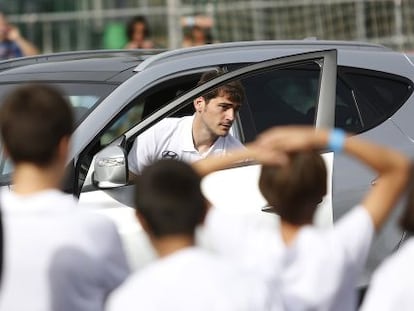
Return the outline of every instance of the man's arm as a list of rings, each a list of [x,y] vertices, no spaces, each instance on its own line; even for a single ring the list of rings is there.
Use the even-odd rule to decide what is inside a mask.
[[[224,155],[215,156],[211,156],[193,163],[192,165],[199,175],[203,177],[213,172],[231,167],[244,161],[257,161],[263,164],[283,165],[287,160],[286,154],[275,149],[267,149],[261,148],[254,143],[245,145],[246,148],[234,150]]]
[[[400,195],[404,190],[410,174],[410,162],[404,155],[385,147],[354,137],[345,137],[343,147],[343,151],[359,160],[377,172],[378,178],[375,185],[365,196],[361,203],[369,214],[373,222],[375,229],[379,229],[396,203]],[[318,150],[328,147],[331,131],[306,126],[302,127],[287,126],[269,129],[259,136],[255,143],[251,144],[244,150],[239,150],[224,156],[207,158],[192,164],[196,171],[202,176],[218,170],[230,167],[236,163],[248,159],[253,159],[265,164],[283,165],[287,160],[286,153],[304,150]]]
[[[404,190],[408,181],[410,173],[410,162],[405,156],[393,150],[361,139],[356,137],[346,137],[343,142],[343,151],[348,154],[358,159],[372,169],[377,172],[378,176],[375,186],[367,193],[361,203],[371,217],[376,231],[380,228],[396,203],[400,195]],[[327,148],[332,131],[312,128],[308,127],[282,127],[271,129],[265,132],[259,137],[258,142],[261,146],[268,148],[275,148],[285,152],[291,152],[303,150]]]

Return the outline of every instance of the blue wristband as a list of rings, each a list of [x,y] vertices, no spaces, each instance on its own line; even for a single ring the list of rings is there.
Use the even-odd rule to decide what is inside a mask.
[[[330,134],[328,144],[328,148],[332,150],[334,152],[342,152],[346,137],[346,133],[343,130],[339,129],[333,129]]]

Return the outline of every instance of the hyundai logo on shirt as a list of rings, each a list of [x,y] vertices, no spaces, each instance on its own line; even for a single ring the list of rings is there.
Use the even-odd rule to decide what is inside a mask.
[[[178,159],[178,154],[172,151],[166,150],[162,152],[162,158],[165,159]]]

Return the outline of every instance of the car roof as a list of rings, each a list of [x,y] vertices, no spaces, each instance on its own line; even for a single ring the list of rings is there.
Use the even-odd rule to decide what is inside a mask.
[[[344,41],[318,40],[311,38],[312,39],[298,40],[277,40],[255,41],[248,41],[220,43],[174,50],[164,52],[146,59],[137,66],[134,71],[142,71],[152,66],[175,59],[180,58],[193,56],[193,55],[221,53],[237,50],[241,51],[246,50],[250,50],[260,48],[265,48],[305,50],[314,49],[331,49],[376,51],[376,52],[392,50],[382,45],[355,41]]]
[[[164,51],[162,50],[100,50],[94,51],[66,52],[19,58],[0,62],[0,81],[45,80],[52,80],[105,81],[120,82],[124,81],[127,77],[121,74],[123,71],[134,68],[141,62],[151,56]],[[129,75],[133,74],[132,69]]]
[[[258,48],[265,49],[292,49],[299,50],[320,49],[363,50],[380,52],[391,50],[381,45],[362,42],[342,41],[328,41],[312,39],[302,40],[245,41],[214,44],[168,51],[162,50],[101,50],[57,53],[28,57],[19,58],[0,62],[0,82],[29,81],[67,81],[106,82],[120,83],[126,80],[136,72],[142,71],[153,66],[176,59],[182,59],[196,55],[209,55],[237,51],[253,51]]]

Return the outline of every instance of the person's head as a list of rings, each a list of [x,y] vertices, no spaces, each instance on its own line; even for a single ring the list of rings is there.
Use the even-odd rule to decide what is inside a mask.
[[[207,44],[207,38],[205,29],[201,27],[196,25],[197,26],[193,26],[191,30],[191,34],[193,45],[197,46],[198,45],[202,45]]]
[[[405,208],[400,219],[400,225],[403,230],[409,233],[414,234],[414,166],[412,165],[411,169],[411,173],[410,182],[407,191],[407,199]]]
[[[49,86],[38,84],[32,84],[19,87],[6,96],[0,108],[0,127],[2,140],[7,153],[16,166],[24,163],[34,165],[41,168],[52,166],[58,162],[64,167],[69,146],[69,139],[73,130],[73,114],[69,103],[62,95],[59,91]]]
[[[196,113],[196,117],[200,120],[205,128],[214,136],[226,136],[229,132],[238,111],[245,98],[245,93],[242,84],[238,81],[231,81],[216,88],[202,95],[194,100],[194,105]],[[201,85],[210,80],[224,73],[221,71],[210,71],[203,74],[197,85]]]
[[[2,12],[0,7],[0,41],[3,40],[7,39],[7,36],[10,29],[10,25],[4,12],[3,10]]]
[[[259,187],[262,194],[267,201],[275,210],[279,215],[283,221],[295,225],[303,225],[312,223],[314,213],[318,205],[322,200],[326,193],[327,189],[327,173],[325,164],[320,154],[314,151],[305,151],[294,153],[288,155],[289,161],[286,165],[280,166],[263,166],[261,172],[259,180]]]
[[[142,42],[147,39],[150,35],[150,31],[149,26],[147,19],[143,16],[138,16],[134,17],[128,22],[126,32],[128,40],[134,42],[138,43]]]
[[[144,228],[152,239],[160,239],[171,236],[185,236],[193,238],[197,226],[203,222],[207,209],[207,202],[202,193],[200,186],[201,178],[192,168],[189,164],[175,160],[165,159],[154,163],[143,170],[141,175],[137,178],[135,190],[135,207],[137,216]]]

